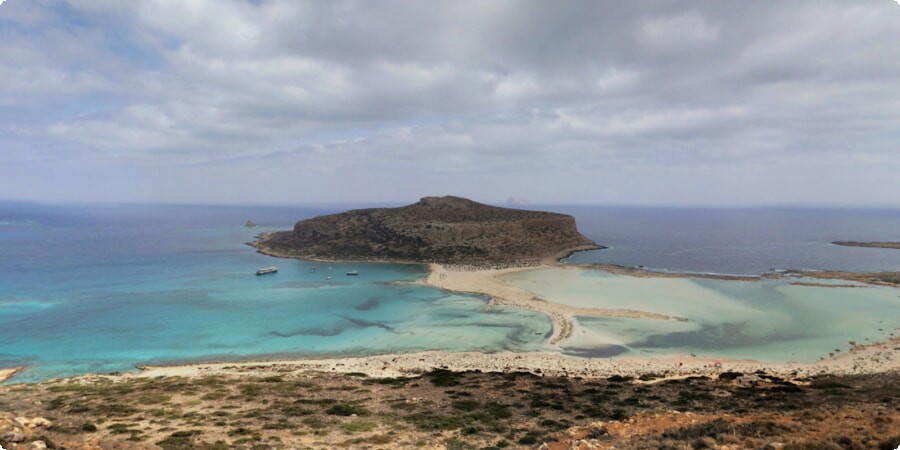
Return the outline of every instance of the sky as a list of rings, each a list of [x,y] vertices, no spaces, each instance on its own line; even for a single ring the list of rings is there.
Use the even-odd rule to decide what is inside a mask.
[[[0,198],[58,202],[128,202],[274,204],[411,201],[427,195],[460,195],[482,201],[556,204],[740,206],[798,204],[900,207],[900,5],[893,0],[815,1],[454,1],[138,0],[7,0],[0,5]]]

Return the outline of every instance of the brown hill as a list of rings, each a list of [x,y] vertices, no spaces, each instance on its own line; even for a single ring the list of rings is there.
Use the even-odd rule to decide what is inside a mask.
[[[578,232],[572,215],[494,207],[458,197],[423,197],[419,202],[405,207],[362,209],[318,217],[297,222],[292,231],[262,234],[252,245],[262,252],[276,256],[313,259],[433,262],[452,264],[491,265],[512,265],[533,264],[545,259],[563,256],[577,250],[602,248]]]

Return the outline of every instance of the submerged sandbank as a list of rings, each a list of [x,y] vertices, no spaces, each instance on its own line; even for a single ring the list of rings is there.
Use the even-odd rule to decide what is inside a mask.
[[[454,292],[471,293],[490,296],[490,305],[503,306],[511,306],[533,310],[546,314],[552,320],[553,328],[549,340],[550,345],[555,345],[572,336],[574,329],[573,316],[599,317],[624,317],[657,320],[684,320],[680,318],[664,314],[622,308],[597,308],[566,305],[545,300],[530,291],[504,283],[502,277],[523,271],[545,269],[551,267],[547,265],[523,268],[485,269],[452,268],[438,264],[430,264],[428,274],[424,280],[424,284]]]
[[[572,355],[601,357],[624,356],[659,357],[678,353],[730,359],[748,359],[771,361],[811,361],[844,351],[856,344],[882,341],[893,337],[897,324],[890,313],[896,302],[893,289],[862,284],[849,284],[831,280],[790,279],[722,275],[658,274],[641,270],[609,270],[596,266],[576,266],[547,263],[536,267],[492,269],[430,265],[425,284],[451,291],[481,294],[490,297],[490,304],[525,308],[543,313],[552,320],[553,329],[548,343]]]

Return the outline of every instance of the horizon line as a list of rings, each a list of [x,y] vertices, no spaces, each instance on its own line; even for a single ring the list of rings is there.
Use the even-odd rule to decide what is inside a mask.
[[[788,202],[782,203],[758,203],[736,204],[706,203],[611,203],[555,202],[541,202],[511,203],[507,201],[471,200],[497,207],[523,208],[547,206],[584,207],[659,208],[724,209],[757,209],[772,208],[823,209],[867,209],[900,210],[900,204],[876,204],[820,203]],[[101,200],[45,200],[0,198],[0,203],[15,204],[13,203],[52,206],[71,206],[84,205],[107,206],[191,206],[246,207],[305,207],[351,205],[391,206],[411,204],[410,200],[321,201],[295,202],[261,202],[257,203],[201,201],[147,201],[135,200],[123,201]]]

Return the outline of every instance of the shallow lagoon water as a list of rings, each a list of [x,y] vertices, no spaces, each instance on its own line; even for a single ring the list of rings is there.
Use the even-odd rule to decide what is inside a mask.
[[[325,264],[264,256],[244,244],[260,231],[289,228],[294,219],[321,213],[307,210],[163,207],[104,207],[85,210],[53,208],[29,212],[29,220],[0,228],[0,364],[5,367],[27,365],[30,369],[12,379],[14,383],[87,373],[133,370],[135,364],[320,355],[362,355],[439,349],[457,351],[542,350],[551,322],[541,314],[520,309],[488,307],[483,297],[451,294],[420,285],[398,285],[391,282],[422,278],[424,266],[391,264]],[[256,269],[273,265],[280,269],[275,275],[255,276]],[[264,225],[251,230],[241,226],[249,218]],[[359,277],[345,276],[349,270],[359,270]]]
[[[813,361],[835,350],[846,351],[850,346],[849,341],[863,343],[884,340],[900,326],[900,289],[879,287],[834,288],[791,285],[788,280],[765,280],[757,282],[730,281],[693,278],[642,278],[610,274],[599,270],[547,269],[522,272],[506,276],[506,282],[532,291],[543,298],[569,305],[587,307],[636,309],[687,318],[687,322],[637,319],[578,317],[577,333],[563,344],[568,353],[590,356],[632,356],[694,353],[699,356],[755,359],[763,361]]]

